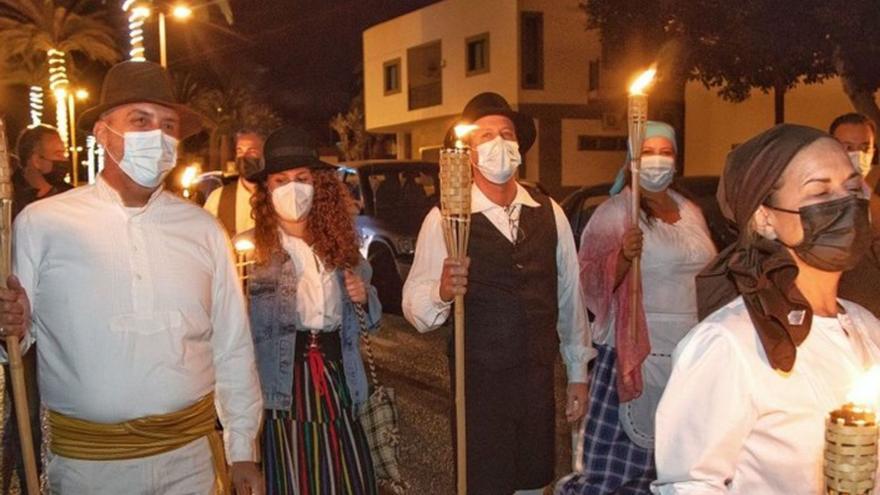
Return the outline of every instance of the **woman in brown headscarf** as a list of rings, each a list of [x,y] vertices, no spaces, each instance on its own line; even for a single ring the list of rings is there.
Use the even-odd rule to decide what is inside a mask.
[[[850,386],[867,368],[880,361],[880,352],[869,336],[880,331],[880,323],[862,307],[836,297],[841,272],[854,266],[870,241],[870,225],[860,177],[853,169],[842,147],[824,132],[805,127],[780,124],[745,143],[729,154],[717,196],[726,217],[737,225],[740,234],[737,243],[722,252],[698,278],[698,295],[703,315],[710,313],[676,348],[672,375],[657,413],[656,459],[659,477],[651,489],[658,494],[699,493],[773,494],[821,493],[824,415],[845,403]]]

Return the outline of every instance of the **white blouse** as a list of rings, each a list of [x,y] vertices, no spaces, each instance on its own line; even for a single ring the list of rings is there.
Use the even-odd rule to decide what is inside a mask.
[[[825,420],[826,414],[846,403],[846,395],[852,385],[871,365],[880,362],[880,351],[870,339],[880,331],[880,323],[868,311],[853,303],[840,301],[846,312],[834,318],[814,317],[810,334],[798,348],[795,366],[789,374],[771,368],[743,301],[740,297],[711,315],[692,330],[676,349],[672,374],[656,415],[656,458],[658,479],[651,488],[654,494],[712,494],[721,493],[761,495],[825,493],[822,473]]]
[[[297,280],[295,297],[297,328],[304,330],[324,331],[328,332],[337,330],[342,321],[342,295],[336,270],[327,270],[310,245],[301,239],[280,232],[282,245],[293,261]]]

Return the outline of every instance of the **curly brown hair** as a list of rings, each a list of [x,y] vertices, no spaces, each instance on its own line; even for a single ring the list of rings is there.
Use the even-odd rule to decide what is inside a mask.
[[[307,236],[306,240],[328,269],[355,267],[359,262],[358,244],[353,219],[348,210],[348,190],[333,171],[323,170],[312,170],[313,182],[315,192],[311,208],[308,213]],[[252,212],[255,222],[254,238],[256,261],[262,263],[268,261],[272,255],[280,250],[279,223],[268,188],[267,178],[256,183],[256,190],[251,200]]]

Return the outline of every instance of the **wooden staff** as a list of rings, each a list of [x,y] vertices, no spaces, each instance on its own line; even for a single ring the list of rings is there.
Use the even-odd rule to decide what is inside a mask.
[[[642,149],[647,121],[648,105],[647,97],[643,92],[646,86],[650,84],[656,72],[653,67],[641,75],[631,87],[628,102],[628,142],[630,154],[631,188],[632,201],[631,206],[631,221],[633,226],[639,228],[640,218],[640,198],[639,175]],[[641,290],[640,256],[634,256],[631,262],[630,295],[630,319],[628,327],[628,342],[634,342],[639,314],[638,309]]]
[[[466,257],[470,229],[472,173],[468,149],[461,147],[442,150],[440,158],[440,191],[443,232],[448,253],[451,258],[462,260]],[[457,495],[465,495],[467,491],[466,458],[465,373],[465,350],[464,345],[465,323],[464,296],[456,295],[454,301],[455,405],[456,409]]]
[[[34,446],[31,431],[31,425],[27,399],[26,386],[19,337],[6,335],[5,340],[9,363],[10,375],[20,440],[22,458],[25,470],[27,491],[29,495],[38,495],[40,491]],[[5,123],[0,118],[0,286],[8,288],[6,282],[11,272],[12,202],[13,204],[12,173],[6,146]]]

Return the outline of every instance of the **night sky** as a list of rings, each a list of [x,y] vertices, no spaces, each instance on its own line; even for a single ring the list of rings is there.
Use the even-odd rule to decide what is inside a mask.
[[[433,3],[439,0],[232,0],[235,23],[229,27],[216,7],[207,7],[211,19],[195,19],[183,24],[167,22],[169,67],[175,74],[188,73],[209,87],[240,77],[254,86],[287,122],[306,126],[327,145],[334,139],[327,123],[335,113],[346,110],[352,97],[359,89],[362,54],[362,33],[365,28]],[[18,127],[18,121],[26,122],[26,92],[21,89],[0,92],[0,114],[9,113],[12,127]],[[107,9],[118,28],[121,48],[128,52],[127,23],[119,7],[121,0],[94,1],[95,8]],[[105,68],[86,65],[80,78],[91,87],[94,103],[99,92],[98,85]],[[147,59],[158,61],[157,25],[155,21],[146,25]],[[207,4],[206,0],[192,0],[192,5]]]

